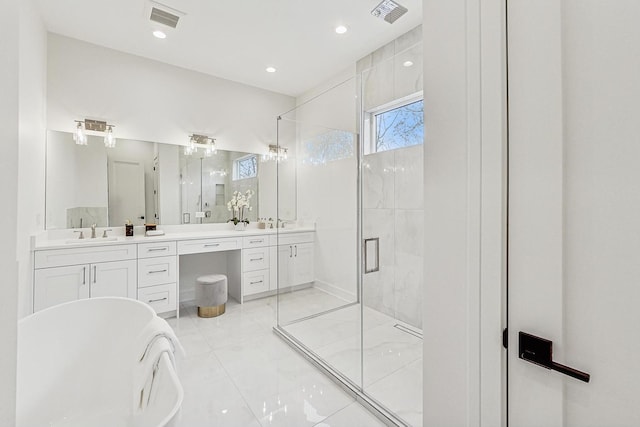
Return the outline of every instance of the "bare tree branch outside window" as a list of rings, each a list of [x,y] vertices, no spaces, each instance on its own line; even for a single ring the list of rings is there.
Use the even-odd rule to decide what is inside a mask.
[[[376,135],[375,148],[377,152],[384,151],[416,145],[423,143],[424,133],[424,108],[423,99],[376,115]]]

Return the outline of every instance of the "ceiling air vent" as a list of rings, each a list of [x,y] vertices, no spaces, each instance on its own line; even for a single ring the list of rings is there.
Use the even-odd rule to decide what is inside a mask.
[[[172,28],[176,28],[180,17],[164,10],[160,9],[156,7],[151,8],[150,20],[164,25]]]
[[[384,0],[370,12],[374,17],[380,17],[389,23],[393,23],[409,10],[396,2],[392,0]]]

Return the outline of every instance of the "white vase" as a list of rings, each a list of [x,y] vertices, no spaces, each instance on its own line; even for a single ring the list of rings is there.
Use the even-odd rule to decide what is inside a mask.
[[[234,227],[236,231],[245,231],[247,226],[248,225],[244,222],[238,222]]]

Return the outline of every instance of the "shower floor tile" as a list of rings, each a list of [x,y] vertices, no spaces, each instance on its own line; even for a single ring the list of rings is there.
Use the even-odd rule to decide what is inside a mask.
[[[423,342],[421,338],[396,327],[397,324],[416,332],[416,328],[368,307],[363,309],[363,336],[360,331],[360,304],[353,304],[342,308],[292,323],[284,327],[286,331],[357,385],[362,384],[366,393],[383,405],[397,414],[412,426],[422,426],[422,358]]]
[[[167,320],[178,335],[187,353],[186,357],[178,362],[178,371],[185,393],[182,411],[177,425],[181,427],[206,426],[260,427],[273,426],[322,426],[343,427],[360,426],[375,427],[384,425],[303,357],[289,347],[273,333],[272,328],[276,322],[276,297],[269,297],[248,302],[242,305],[229,301],[224,315],[208,319],[198,318],[195,308],[187,304],[181,305],[181,318]],[[312,314],[317,310],[332,308],[345,302],[313,288],[279,296],[283,307],[296,308],[297,312]]]

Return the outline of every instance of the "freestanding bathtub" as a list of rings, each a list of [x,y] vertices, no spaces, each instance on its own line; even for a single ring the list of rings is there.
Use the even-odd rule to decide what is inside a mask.
[[[153,427],[170,426],[176,423],[183,397],[183,391],[175,370],[174,352],[181,347],[167,323],[156,315],[152,308],[139,301],[123,298],[93,298],[58,305],[36,313],[21,320],[18,327],[17,422],[18,427],[58,426],[63,427]]]

